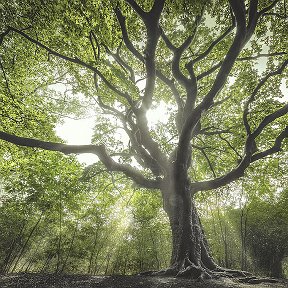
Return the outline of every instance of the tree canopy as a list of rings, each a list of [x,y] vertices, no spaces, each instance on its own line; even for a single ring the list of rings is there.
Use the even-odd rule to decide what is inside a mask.
[[[161,190],[164,209],[168,215],[172,232],[173,249],[170,268],[166,273],[192,273],[194,278],[211,276],[211,271],[219,268],[212,259],[194,202],[196,193],[222,187],[245,176],[253,175],[253,171],[276,162],[284,170],[287,158],[288,110],[285,82],[287,75],[287,41],[283,41],[287,31],[287,21],[286,2],[281,0],[269,1],[221,1],[170,1],[166,0],[149,1],[56,1],[31,0],[10,2],[0,5],[2,19],[0,35],[1,67],[1,125],[0,138],[17,145],[61,152],[65,154],[92,153],[98,155],[99,161],[86,169],[86,173],[104,170],[125,175],[139,187]],[[81,115],[87,110],[87,106],[96,113],[93,139],[86,145],[67,145],[55,135],[55,126],[66,115]],[[151,113],[156,113],[161,106],[164,114],[155,124],[151,122]],[[9,151],[4,151],[3,157],[9,158]]]

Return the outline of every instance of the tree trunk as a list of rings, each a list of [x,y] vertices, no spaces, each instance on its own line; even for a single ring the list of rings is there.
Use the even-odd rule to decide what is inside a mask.
[[[165,185],[162,192],[164,203],[164,209],[168,215],[172,234],[172,246],[171,265],[169,269],[165,270],[166,274],[181,276],[189,276],[193,278],[206,277],[210,277],[210,272],[218,267],[211,256],[206,238],[192,197],[191,196],[190,185],[186,185],[182,191],[178,190],[172,187],[180,187],[185,185]]]
[[[278,253],[276,252],[273,257],[272,262],[271,260],[270,273],[269,277],[279,278],[283,278],[283,272],[282,263],[284,256],[284,254],[278,252]]]

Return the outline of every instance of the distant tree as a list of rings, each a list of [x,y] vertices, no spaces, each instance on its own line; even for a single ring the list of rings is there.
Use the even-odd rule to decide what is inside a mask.
[[[233,182],[248,173],[250,165],[268,157],[280,157],[280,151],[284,149],[288,132],[287,119],[288,105],[282,100],[281,83],[287,73],[287,41],[283,41],[287,30],[286,2],[281,0],[269,1],[245,0],[189,1],[148,0],[138,1],[51,1],[30,0],[7,3],[1,6],[2,19],[0,39],[1,51],[1,97],[7,102],[1,109],[5,111],[7,104],[11,113],[7,113],[2,117],[10,117],[12,122],[25,116],[25,105],[20,110],[14,103],[35,99],[28,104],[37,111],[36,94],[43,107],[48,107],[52,97],[48,87],[54,81],[64,81],[76,96],[80,92],[93,101],[98,116],[92,145],[69,145],[41,140],[33,139],[42,137],[35,128],[31,132],[6,124],[2,126],[1,139],[21,146],[34,147],[66,153],[94,153],[108,171],[123,173],[140,187],[160,190],[163,200],[163,206],[169,218],[172,234],[172,247],[171,266],[162,273],[172,275],[189,275],[194,278],[207,277],[224,270],[217,265],[211,255],[194,202],[196,192],[215,189]],[[150,122],[149,110],[158,114],[156,107],[164,107],[167,118],[154,125]],[[58,103],[70,94],[64,93],[58,96]],[[27,93],[30,86],[36,88]]]
[[[251,250],[252,254],[255,258],[256,266],[266,274],[266,275],[278,278],[283,278],[283,269],[282,265],[288,254],[288,232],[287,193],[287,189],[280,198],[274,201],[255,201],[250,204],[249,207],[250,212],[247,223],[247,235],[247,243]]]

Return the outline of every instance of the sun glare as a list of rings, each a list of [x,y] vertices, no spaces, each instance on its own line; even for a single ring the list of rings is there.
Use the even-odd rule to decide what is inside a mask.
[[[152,108],[146,112],[146,115],[148,122],[149,127],[152,128],[158,123],[166,124],[168,120],[168,106],[165,102],[161,101],[157,107]]]

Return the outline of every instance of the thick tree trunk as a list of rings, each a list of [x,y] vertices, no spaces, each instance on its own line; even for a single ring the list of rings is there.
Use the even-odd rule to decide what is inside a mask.
[[[167,177],[161,188],[163,200],[163,207],[169,218],[172,235],[172,250],[170,267],[155,274],[188,277],[195,279],[208,279],[221,276],[236,277],[245,277],[252,274],[247,272],[223,268],[216,264],[210,252],[209,246],[194,202],[193,195],[187,173],[179,173],[174,177]]]
[[[165,185],[164,190],[162,192],[164,203],[164,209],[168,215],[172,234],[172,246],[171,265],[169,269],[164,271],[168,274],[182,276],[189,276],[193,278],[204,277],[209,277],[211,271],[216,269],[218,267],[211,256],[206,238],[201,224],[200,219],[191,194],[189,185],[186,186],[184,191],[178,191],[173,187],[177,187],[177,185]]]

